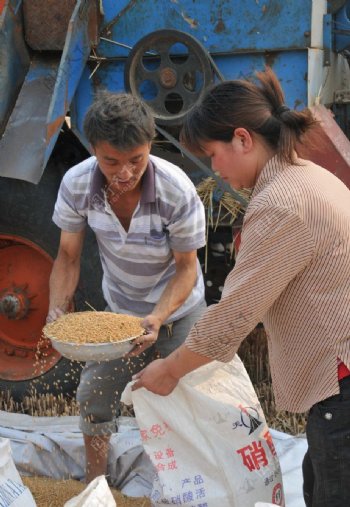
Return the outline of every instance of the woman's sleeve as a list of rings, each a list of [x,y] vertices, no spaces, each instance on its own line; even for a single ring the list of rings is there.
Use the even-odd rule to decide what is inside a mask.
[[[192,329],[186,341],[186,346],[193,351],[210,358],[226,362],[231,360],[244,338],[252,331],[291,282],[295,279],[312,260],[314,245],[310,231],[297,214],[287,209],[269,206],[253,213],[245,219],[239,253],[236,260],[235,266],[226,279],[221,299],[218,304],[210,306]]]

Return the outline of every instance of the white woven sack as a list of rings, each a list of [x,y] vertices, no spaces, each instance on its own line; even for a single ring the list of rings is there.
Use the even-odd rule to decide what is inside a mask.
[[[5,438],[0,438],[0,507],[36,507],[36,504],[30,491],[23,483],[13,461],[11,451],[10,440]]]
[[[247,373],[240,359],[236,356],[229,364],[214,362],[204,366],[185,376],[169,396],[162,397],[143,389],[132,392],[130,384],[124,392],[122,401],[133,404],[144,447],[158,472],[154,482],[151,496],[152,504],[157,507],[175,504],[197,507],[251,507],[258,501],[269,502],[282,506],[284,502],[281,471],[272,440],[259,402]]]
[[[79,495],[75,496],[64,504],[64,507],[116,507],[116,503],[104,475],[102,475],[92,480],[87,486]]]

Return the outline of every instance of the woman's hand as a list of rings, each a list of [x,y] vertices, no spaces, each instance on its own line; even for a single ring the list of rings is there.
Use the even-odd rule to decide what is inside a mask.
[[[171,393],[177,385],[179,381],[179,378],[174,377],[170,372],[165,359],[158,359],[151,363],[142,370],[133,376],[133,380],[137,380],[132,386],[133,391],[143,387],[152,392],[159,395],[165,396]]]

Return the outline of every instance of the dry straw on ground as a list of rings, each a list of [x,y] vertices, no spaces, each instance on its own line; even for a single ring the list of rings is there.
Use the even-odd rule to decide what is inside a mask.
[[[141,319],[130,315],[101,311],[86,311],[70,313],[64,315],[55,321],[46,325],[43,329],[44,335],[48,338],[53,338],[59,341],[81,344],[88,343],[110,343],[117,342],[132,337],[136,337],[143,334],[145,329],[141,327]]]
[[[83,491],[86,485],[78,481],[72,480],[57,480],[41,477],[22,477],[23,482],[30,490],[37,504],[37,507],[63,507],[66,502]],[[118,507],[152,507],[149,498],[137,498],[127,497],[117,490],[111,489],[114,498]]]

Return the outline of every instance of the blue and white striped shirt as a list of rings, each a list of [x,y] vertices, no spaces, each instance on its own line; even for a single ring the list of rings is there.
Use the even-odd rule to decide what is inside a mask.
[[[205,245],[205,215],[203,206],[191,181],[181,169],[165,160],[152,155],[142,180],[141,197],[132,217],[129,229],[127,233],[109,205],[104,191],[105,179],[99,168],[95,157],[91,157],[70,169],[63,178],[55,207],[53,218],[54,223],[64,231],[75,232],[83,230],[87,224],[94,230],[97,239],[103,270],[103,280],[102,285],[104,297],[112,311],[142,316],[149,314],[157,303],[168,282],[175,275],[175,261],[171,251],[184,252],[195,250]],[[167,322],[176,320],[190,313],[204,298],[204,284],[200,266],[197,259],[197,281],[191,293],[183,305],[170,316]]]

